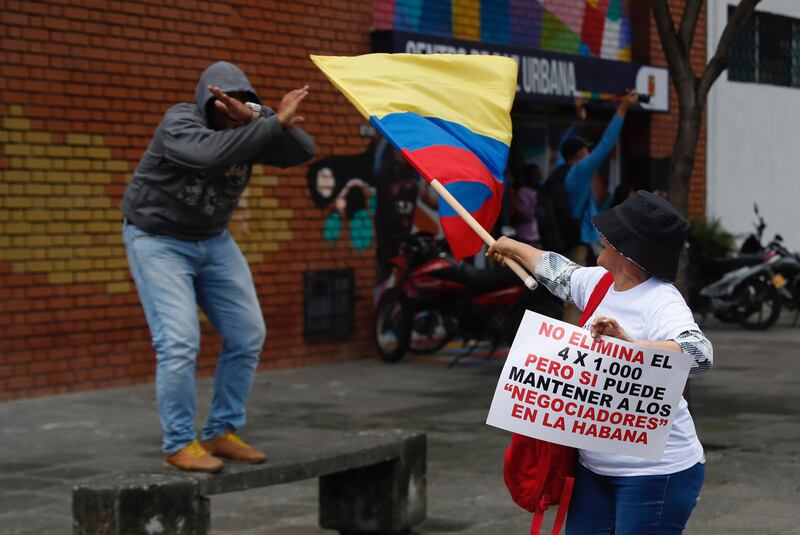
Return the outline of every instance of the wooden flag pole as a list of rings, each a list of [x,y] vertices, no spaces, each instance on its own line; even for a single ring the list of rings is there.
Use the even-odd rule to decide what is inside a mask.
[[[492,246],[496,241],[480,224],[437,179],[432,179],[430,183],[436,192],[444,198],[445,200],[456,212],[481,238],[488,246]],[[530,290],[534,290],[538,285],[533,276],[528,273],[520,264],[510,258],[506,258],[505,263],[524,283]]]

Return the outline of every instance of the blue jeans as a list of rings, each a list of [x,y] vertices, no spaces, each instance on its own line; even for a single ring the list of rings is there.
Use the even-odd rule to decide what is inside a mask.
[[[124,225],[123,235],[130,267],[150,330],[157,360],[156,377],[156,394],[163,435],[163,451],[168,455],[176,452],[197,438],[194,426],[195,406],[195,366],[201,338],[197,306],[201,308],[222,338],[222,351],[217,364],[209,418],[202,431],[201,439],[206,440],[243,426],[246,420],[245,407],[264,342],[266,331],[252,276],[245,258],[227,230],[217,236],[201,241],[187,241],[148,233],[129,223]]]
[[[667,475],[623,477],[602,476],[594,473],[577,463],[575,485],[566,523],[566,535],[669,535],[682,533],[694,507],[704,480],[705,464],[699,463],[683,471]]]

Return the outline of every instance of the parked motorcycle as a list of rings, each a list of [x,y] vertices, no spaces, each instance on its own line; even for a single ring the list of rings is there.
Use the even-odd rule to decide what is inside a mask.
[[[743,243],[738,256],[724,259],[704,259],[700,270],[695,269],[695,277],[690,282],[690,301],[694,310],[698,310],[704,315],[710,312],[721,321],[738,323],[746,329],[761,330],[771,327],[779,317],[784,303],[790,303],[795,309],[800,301],[800,259],[783,246],[781,236],[777,235],[768,245],[761,245],[766,224],[755,206],[756,218],[755,231]],[[798,291],[798,296],[792,293],[793,288]]]
[[[377,304],[375,333],[378,350],[385,362],[397,362],[410,350],[416,352],[432,352],[440,349],[455,337],[464,341],[490,341],[490,355],[500,344],[512,342],[526,307],[554,316],[560,315],[561,309],[544,297],[545,292],[529,292],[514,273],[504,268],[480,269],[465,263],[459,263],[450,255],[445,243],[426,234],[412,234],[405,239],[397,256],[391,260],[395,285],[383,293]]]

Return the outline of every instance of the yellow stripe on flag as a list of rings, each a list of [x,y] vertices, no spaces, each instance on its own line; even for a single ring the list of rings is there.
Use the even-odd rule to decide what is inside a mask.
[[[366,119],[373,115],[381,119],[386,114],[410,111],[425,117],[439,118],[460,124],[476,133],[491,137],[509,145],[512,134],[510,111],[516,92],[517,64],[512,58],[500,56],[442,54],[418,55],[414,54],[369,54],[353,57],[323,56],[311,56],[312,60],[337,88],[343,93]]]

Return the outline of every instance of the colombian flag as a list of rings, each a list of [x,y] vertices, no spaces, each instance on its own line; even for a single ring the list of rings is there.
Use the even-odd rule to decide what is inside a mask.
[[[491,230],[500,212],[504,185],[503,174],[507,161],[512,134],[510,112],[516,91],[517,65],[513,59],[497,56],[441,54],[425,55],[403,54],[369,54],[355,57],[310,56],[312,60],[328,78],[373,125],[396,147],[427,181],[438,180],[486,230]],[[441,225],[456,258],[472,256],[481,249],[482,241],[440,196],[439,211]]]

